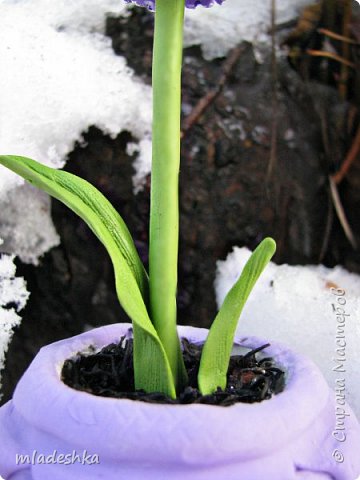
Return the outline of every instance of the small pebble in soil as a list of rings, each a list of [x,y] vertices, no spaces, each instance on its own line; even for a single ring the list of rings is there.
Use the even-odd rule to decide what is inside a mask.
[[[188,373],[189,384],[174,400],[160,392],[148,393],[141,390],[135,390],[134,381],[133,356],[133,340],[122,337],[119,342],[108,345],[96,353],[85,354],[79,353],[73,358],[66,360],[63,365],[61,377],[63,382],[72,388],[99,396],[130,399],[153,403],[174,404],[182,404],[199,403],[213,405],[228,406],[239,402],[248,403],[260,402],[269,399],[275,394],[279,393],[283,390],[285,373],[270,357],[258,358],[259,354],[270,345],[266,344],[243,355],[236,355],[231,357],[227,376],[227,385],[224,391],[219,388],[212,395],[202,395],[198,388],[197,381],[202,346],[190,343],[184,338],[182,342],[184,362]]]

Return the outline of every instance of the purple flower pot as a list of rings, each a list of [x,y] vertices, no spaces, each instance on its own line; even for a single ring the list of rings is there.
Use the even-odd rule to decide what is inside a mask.
[[[255,404],[238,404],[228,407],[200,405],[159,405],[127,400],[104,398],[73,390],[61,382],[59,377],[63,361],[91,345],[102,347],[115,341],[129,332],[129,324],[117,324],[96,329],[75,337],[49,345],[41,350],[17,386],[13,399],[0,409],[0,474],[7,480],[144,480],[277,480],[310,479],[355,480],[360,473],[360,427],[351,409],[346,404],[342,407],[347,415],[342,417],[340,410],[336,411],[335,394],[330,390],[317,367],[307,359],[281,346],[273,344],[266,352],[287,368],[287,384],[284,392],[264,402]],[[202,342],[207,334],[206,330],[179,326],[180,335],[196,342]],[[255,338],[237,339],[242,345],[256,347],[265,342]],[[23,464],[17,464],[15,457],[20,454],[28,455]]]

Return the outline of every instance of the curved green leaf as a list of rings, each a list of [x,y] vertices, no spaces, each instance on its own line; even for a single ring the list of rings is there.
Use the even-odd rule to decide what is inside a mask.
[[[146,304],[148,295],[148,277],[134,245],[131,235],[124,221],[108,200],[92,185],[83,179],[67,172],[50,168],[26,157],[14,156],[0,156],[0,163],[12,170],[37,187],[43,190],[66,205],[81,217],[88,225],[103,244],[102,227],[107,230],[128,264],[134,275]]]
[[[133,321],[134,329],[134,363],[136,388],[143,389],[147,391],[161,391],[175,398],[174,381],[166,354],[154,327],[149,317],[146,305],[148,297],[148,278],[145,270],[139,258],[130,233],[122,219],[107,199],[94,187],[86,181],[76,176],[64,171],[52,169],[26,157],[12,156],[0,156],[0,163],[15,172],[34,185],[62,202],[75,212],[86,222],[108,251],[114,267],[117,294],[120,302],[126,312]]]
[[[252,254],[245,266],[239,279],[228,293],[212,325],[205,343],[203,349],[198,377],[198,382],[200,390],[204,395],[213,393],[219,387],[223,389],[226,387],[227,378],[226,377],[236,329],[240,315],[247,300],[256,282],[275,252],[276,246],[275,241],[270,238],[265,238]]]

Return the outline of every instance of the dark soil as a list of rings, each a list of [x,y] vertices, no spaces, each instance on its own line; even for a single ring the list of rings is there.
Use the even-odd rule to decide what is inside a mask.
[[[222,91],[208,105],[203,114],[187,129],[182,145],[180,208],[181,219],[178,300],[178,323],[206,327],[210,325],[216,313],[214,282],[217,260],[225,258],[234,245],[254,248],[265,235],[274,237],[278,246],[275,261],[279,263],[341,265],[351,271],[360,273],[360,253],[350,245],[337,218],[329,193],[328,175],[338,170],[352,143],[358,119],[354,96],[349,95],[350,102],[341,99],[333,81],[326,82],[313,65],[309,81],[301,75],[285,57],[278,60],[277,81],[273,78],[270,45],[262,51],[263,63],[258,62],[251,45],[243,44],[241,54],[226,77]],[[85,327],[128,321],[117,300],[111,263],[106,252],[84,223],[64,206],[54,200],[52,210],[53,219],[61,239],[61,246],[53,249],[42,258],[39,268],[18,262],[18,274],[25,276],[31,295],[20,327],[16,332],[7,355],[7,368],[3,375],[3,401],[9,399],[19,378],[42,345],[83,332]],[[66,169],[89,180],[105,194],[119,211],[130,228],[143,260],[147,264],[149,198],[149,178],[145,189],[135,196],[132,188],[133,160],[126,152],[127,143],[135,140],[125,131],[113,140],[93,126],[84,135],[84,142],[71,153]],[[150,84],[153,15],[142,9],[135,9],[127,19],[109,18],[107,30],[117,53],[125,55],[136,74]],[[221,83],[228,59],[205,61],[198,47],[184,51],[183,88],[183,121],[185,125],[195,105]],[[360,245],[360,158],[358,156],[338,189],[343,206],[356,238]],[[274,118],[273,99],[274,85],[278,96],[277,110],[276,160],[272,176],[267,176]]]
[[[228,406],[239,402],[252,403],[263,401],[282,391],[284,387],[284,372],[276,366],[271,358],[257,359],[257,354],[267,348],[268,344],[244,354],[231,357],[227,377],[227,386],[225,390],[218,388],[216,392],[211,395],[202,395],[198,389],[197,378],[202,347],[183,341],[183,352],[185,365],[189,378],[189,385],[178,396],[175,400],[161,393],[147,393],[141,390],[135,390],[134,380],[132,341],[123,337],[118,344],[112,344],[105,347],[98,353],[84,355],[80,353],[73,359],[66,360],[62,369],[62,379],[65,384],[77,390],[85,391],[94,395],[117,398],[124,398],[152,403],[183,404],[200,403],[214,405]]]

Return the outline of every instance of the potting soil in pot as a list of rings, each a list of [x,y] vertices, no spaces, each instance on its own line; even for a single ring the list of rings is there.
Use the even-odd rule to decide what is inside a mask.
[[[259,353],[265,350],[268,344],[247,352],[243,355],[236,355],[231,357],[227,378],[227,386],[225,390],[218,389],[213,395],[202,395],[197,386],[197,379],[202,347],[183,340],[183,352],[185,364],[189,378],[189,384],[178,396],[175,400],[161,393],[151,393],[135,390],[134,381],[133,358],[133,341],[124,337],[118,343],[110,344],[99,351],[88,354],[79,354],[74,358],[66,360],[62,369],[62,379],[65,384],[75,389],[88,392],[95,395],[118,398],[125,398],[154,403],[173,403],[182,404],[199,403],[228,406],[238,402],[250,403],[259,402],[270,398],[283,390],[285,373],[269,357],[259,358]]]

